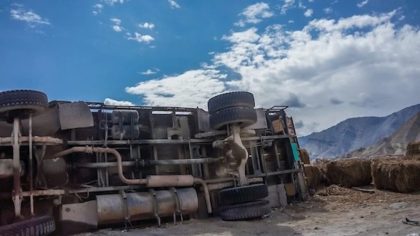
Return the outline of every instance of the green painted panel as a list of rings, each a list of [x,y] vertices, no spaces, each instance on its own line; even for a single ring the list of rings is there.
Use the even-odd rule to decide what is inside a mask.
[[[291,143],[292,150],[295,161],[299,161],[300,159],[298,147],[296,143]]]

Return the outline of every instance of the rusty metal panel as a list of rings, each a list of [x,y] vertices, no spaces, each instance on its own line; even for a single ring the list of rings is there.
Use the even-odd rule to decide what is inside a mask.
[[[84,202],[84,203],[67,204],[63,204],[61,209],[60,218],[61,221],[65,221],[78,222],[84,224],[91,225],[92,227],[96,227],[97,225],[98,220],[97,209],[97,201],[93,200],[93,201]]]
[[[82,128],[93,127],[94,123],[92,114],[87,104],[83,102],[75,102],[71,103],[62,103],[58,104],[59,108],[59,118],[61,129],[64,130],[78,128]]]

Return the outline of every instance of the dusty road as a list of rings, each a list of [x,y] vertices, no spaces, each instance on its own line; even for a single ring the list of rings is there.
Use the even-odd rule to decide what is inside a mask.
[[[160,228],[152,227],[131,230],[126,232],[116,229],[104,229],[93,233],[81,234],[85,236],[112,235],[128,236],[133,235],[154,235],[158,236],[169,235],[193,235],[208,236],[212,235],[235,236],[260,235],[395,235],[420,236],[420,226],[403,225],[402,220],[406,218],[420,220],[420,193],[412,194],[402,194],[375,190],[374,194],[361,192],[336,186],[331,186],[319,192],[307,202],[294,204],[284,209],[273,210],[271,216],[262,220],[243,222],[225,222],[215,218],[204,220],[191,220],[178,225],[168,224],[164,225]]]

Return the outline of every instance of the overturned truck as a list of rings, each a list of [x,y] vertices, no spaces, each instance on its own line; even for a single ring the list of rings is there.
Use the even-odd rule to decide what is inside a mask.
[[[46,235],[56,231],[67,233],[94,229],[106,225],[130,226],[143,221],[155,221],[159,225],[164,221],[180,221],[191,217],[202,218],[216,215],[225,220],[242,220],[261,217],[268,214],[273,207],[304,199],[307,194],[299,154],[299,146],[292,119],[285,114],[286,106],[274,106],[269,109],[256,108],[253,94],[246,92],[234,92],[222,94],[208,100],[208,111],[198,108],[136,106],[115,106],[92,102],[49,101],[43,92],[28,90],[0,91],[0,235]]]

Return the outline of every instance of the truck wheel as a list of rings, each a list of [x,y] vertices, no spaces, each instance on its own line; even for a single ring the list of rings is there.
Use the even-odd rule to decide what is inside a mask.
[[[48,106],[48,100],[47,95],[39,91],[29,90],[12,90],[8,91],[0,92],[0,113],[7,112],[34,112],[41,111]]]
[[[237,123],[241,126],[243,127],[248,126],[255,123],[257,120],[257,115],[256,111],[252,108],[248,107],[229,107],[231,108],[226,108],[224,109],[211,114],[210,115],[209,119],[210,125],[213,129],[219,129],[226,125],[231,124]]]
[[[242,186],[238,187],[230,188],[223,189],[219,191],[219,201],[220,205],[225,205],[223,206],[255,201],[261,199],[262,199],[268,196],[268,189],[266,185],[264,184],[256,184],[254,185]]]
[[[258,201],[241,204],[231,206],[223,208],[219,213],[219,217],[220,216],[222,220],[229,221],[245,220],[262,218],[263,217],[268,215],[271,211],[270,207],[269,206],[269,202],[264,200],[265,201]]]
[[[218,95],[208,100],[208,110],[210,114],[222,110],[226,108],[235,107],[245,107],[254,108],[255,104],[255,102],[253,94],[248,92],[242,91],[238,91],[236,92],[231,92],[223,94]]]
[[[54,232],[56,228],[54,220],[51,216],[39,216],[41,217],[36,217],[7,225],[0,227],[0,235],[11,236],[18,235],[37,236],[41,236],[48,235]]]

